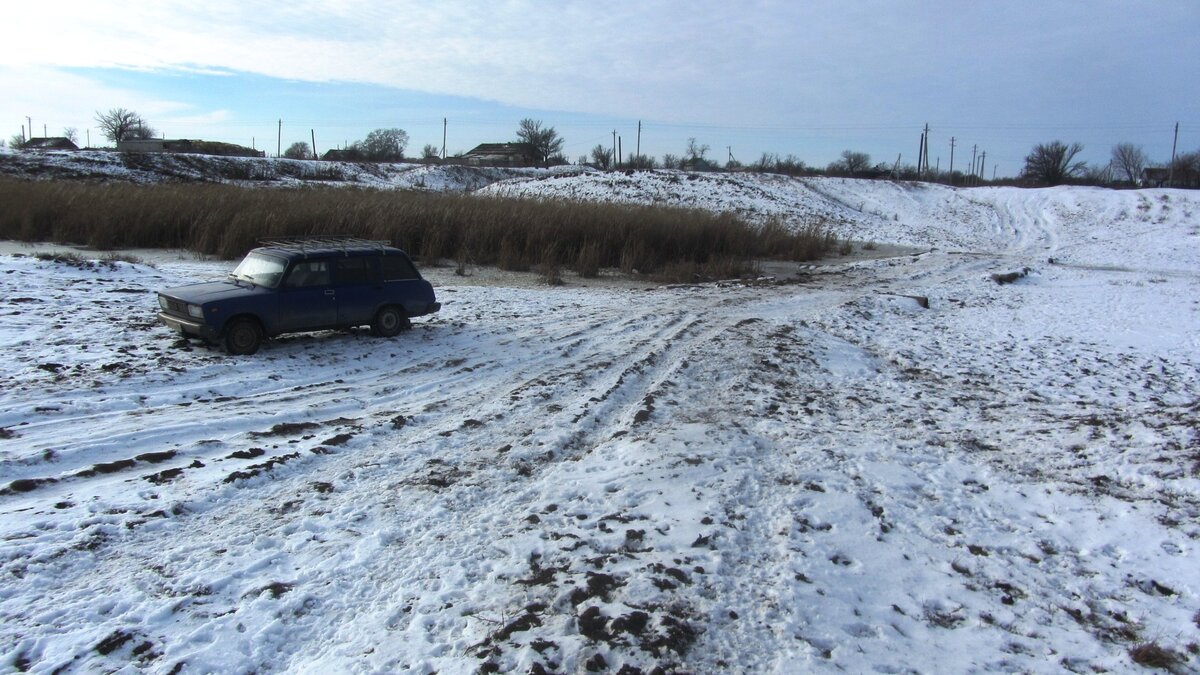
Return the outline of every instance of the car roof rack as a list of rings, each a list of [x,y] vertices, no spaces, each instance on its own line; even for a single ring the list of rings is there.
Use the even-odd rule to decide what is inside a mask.
[[[391,242],[386,240],[373,240],[347,235],[315,235],[311,236],[290,236],[258,240],[261,246],[276,248],[303,253],[308,253],[318,251],[339,250],[347,254],[350,249],[377,249],[381,252],[387,247],[391,247]]]

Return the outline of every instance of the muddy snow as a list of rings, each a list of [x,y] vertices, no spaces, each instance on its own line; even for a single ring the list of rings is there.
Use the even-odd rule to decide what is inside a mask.
[[[845,237],[919,247],[912,254],[827,261],[754,282],[667,287],[644,284],[551,287],[460,279],[447,268],[429,268],[444,309],[394,340],[376,339],[365,330],[303,334],[273,340],[253,357],[233,357],[180,338],[155,321],[157,288],[221,276],[231,264],[166,254],[135,264],[85,252],[79,261],[12,247],[0,259],[0,629],[1,667],[36,672],[672,672],[1128,672],[1149,644],[1183,673],[1200,662],[1200,196],[1182,191],[955,189],[857,181],[769,179],[754,185],[708,185],[706,198],[758,213],[818,194]],[[495,183],[487,191],[588,199],[601,181],[632,180],[601,192],[615,200],[656,202],[655,191],[691,189],[685,175],[584,175]]]

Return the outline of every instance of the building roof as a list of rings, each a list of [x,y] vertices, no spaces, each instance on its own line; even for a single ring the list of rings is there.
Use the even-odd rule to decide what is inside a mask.
[[[508,157],[517,157],[536,158],[537,152],[535,147],[531,143],[517,142],[506,142],[504,143],[486,143],[480,144],[465,154],[464,157],[499,156]]]
[[[189,153],[225,156],[264,157],[265,152],[230,143],[188,139],[175,139],[151,138],[149,139],[134,139],[117,141],[117,150],[121,152],[156,152]]]
[[[78,146],[72,141],[65,137],[45,137],[43,138],[31,138],[20,146],[24,149],[59,150],[79,150]]]

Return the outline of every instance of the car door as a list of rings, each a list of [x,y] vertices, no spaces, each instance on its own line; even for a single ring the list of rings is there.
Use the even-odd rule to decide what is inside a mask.
[[[336,325],[338,317],[338,298],[331,279],[331,261],[325,257],[296,261],[285,276],[279,288],[277,333],[319,329]]]
[[[393,253],[381,258],[380,263],[385,295],[388,303],[402,305],[409,316],[418,316],[427,312],[430,305],[434,300],[431,286],[420,275],[407,257],[400,253]]]
[[[361,325],[371,321],[378,306],[381,293],[382,282],[379,274],[377,256],[353,256],[334,258],[335,277],[334,282],[337,292],[338,324],[346,326]]]

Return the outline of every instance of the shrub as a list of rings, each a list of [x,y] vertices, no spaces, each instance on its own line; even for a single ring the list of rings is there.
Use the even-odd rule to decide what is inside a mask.
[[[1152,642],[1140,644],[1130,649],[1129,654],[1132,660],[1140,665],[1153,668],[1171,669],[1183,663],[1184,658],[1181,654]]]

